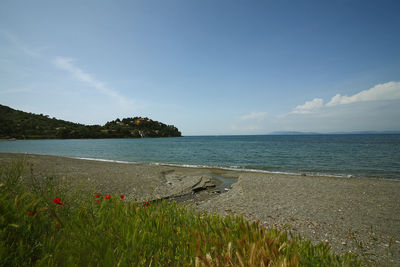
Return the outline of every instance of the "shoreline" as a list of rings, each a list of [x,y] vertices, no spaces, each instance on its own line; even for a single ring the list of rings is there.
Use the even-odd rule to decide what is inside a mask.
[[[266,227],[273,226],[286,229],[310,239],[314,242],[328,242],[334,251],[340,254],[351,251],[356,253],[371,263],[400,265],[400,183],[396,180],[375,179],[352,177],[352,178],[251,172],[210,168],[196,168],[190,167],[136,163],[124,163],[53,156],[7,153],[0,153],[0,166],[19,158],[25,158],[27,162],[32,163],[34,172],[40,176],[50,176],[57,177],[61,184],[75,186],[84,184],[89,191],[115,194],[124,193],[129,201],[135,198],[141,201],[153,200],[187,194],[192,198],[181,201],[199,211],[215,212],[222,215],[241,215]],[[193,193],[194,186],[207,183],[209,175],[237,179],[230,189],[219,193],[212,187]],[[217,181],[212,180],[215,186]]]
[[[365,179],[393,181],[400,182],[400,176],[399,179],[393,178],[378,177],[357,175],[347,174],[334,174],[320,173],[298,172],[272,171],[265,170],[261,169],[253,169],[237,166],[225,166],[207,165],[185,164],[172,163],[152,162],[133,162],[121,160],[104,159],[100,158],[79,157],[59,155],[38,154],[24,153],[0,152],[0,154],[6,154],[29,155],[48,156],[61,157],[65,158],[86,160],[91,161],[108,162],[112,163],[133,164],[138,164],[154,166],[165,166],[181,168],[209,169],[215,169],[231,171],[238,172],[261,173],[267,174],[303,176],[310,176],[339,178],[352,179]]]

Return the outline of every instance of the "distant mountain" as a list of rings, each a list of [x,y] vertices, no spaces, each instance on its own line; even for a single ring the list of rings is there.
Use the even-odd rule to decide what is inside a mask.
[[[330,134],[400,134],[400,131],[354,131],[350,132],[334,132]]]
[[[166,124],[146,118],[140,117],[125,118],[121,120],[117,119],[107,123],[103,126],[97,125],[85,125],[52,118],[47,115],[29,113],[13,109],[4,105],[0,105],[0,138],[5,139],[9,139],[13,138],[20,139],[68,139],[91,138],[132,138],[155,137],[181,137],[181,132],[175,126]]]
[[[342,132],[332,132],[326,133],[310,132],[290,131],[277,131],[275,132],[270,133],[267,135],[313,135],[340,134],[400,134],[400,131],[362,131]]]

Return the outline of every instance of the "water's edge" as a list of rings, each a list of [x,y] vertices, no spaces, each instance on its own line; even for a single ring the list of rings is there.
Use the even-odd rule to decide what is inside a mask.
[[[232,171],[238,171],[262,173],[353,178],[353,177],[396,180],[400,180],[400,135],[321,135],[317,136],[239,136],[193,137],[154,139],[87,139],[65,140],[24,140],[12,142],[0,142],[0,152],[62,156],[66,157],[109,162],[132,163],[199,168],[214,168]]]
[[[285,175],[306,176],[316,176],[323,177],[342,178],[365,179],[371,179],[382,180],[395,181],[400,182],[400,179],[395,179],[376,177],[369,177],[350,175],[335,175],[319,173],[318,174],[310,173],[305,173],[301,172],[297,173],[291,172],[278,172],[270,171],[255,169],[250,169],[238,167],[229,167],[210,165],[202,165],[180,164],[176,164],[153,162],[134,162],[114,160],[104,159],[90,158],[76,157],[72,157],[64,156],[67,158],[85,160],[93,161],[106,162],[126,164],[140,164],[149,165],[174,167],[183,168],[208,169],[214,169],[231,171],[238,172],[249,172],[271,174]],[[220,180],[216,177],[210,174],[210,177]],[[55,156],[57,157],[64,157],[62,156]],[[55,155],[47,155],[49,156],[53,156]],[[225,180],[226,178],[221,177]]]

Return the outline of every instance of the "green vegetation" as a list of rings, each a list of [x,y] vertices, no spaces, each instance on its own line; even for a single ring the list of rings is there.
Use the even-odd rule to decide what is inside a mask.
[[[241,217],[224,217],[202,213],[197,213],[183,206],[166,202],[138,203],[121,196],[109,196],[106,192],[82,193],[78,191],[66,192],[57,186],[56,179],[49,178],[41,179],[34,177],[23,178],[23,161],[3,166],[0,170],[0,266],[48,265],[55,266],[217,266],[361,266],[356,256],[348,254],[342,257],[330,253],[329,246],[324,243],[313,245],[308,241],[284,231],[273,229],[266,230],[255,223],[250,223]]]
[[[167,125],[160,122],[151,120],[147,118],[138,117],[119,119],[106,123],[104,126],[96,125],[89,126],[56,119],[42,114],[39,115],[16,110],[0,104],[0,138],[33,139],[48,139],[95,138],[130,138],[153,137],[177,137],[181,136],[180,131],[172,125]]]

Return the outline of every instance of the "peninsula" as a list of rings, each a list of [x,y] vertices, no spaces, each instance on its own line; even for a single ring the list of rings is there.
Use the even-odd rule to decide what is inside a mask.
[[[48,115],[28,113],[23,111],[16,110],[0,104],[0,139],[71,139],[94,138],[134,138],[157,137],[181,137],[181,132],[175,126],[166,124],[146,118],[140,117],[134,117],[114,120],[109,122],[102,126],[98,125],[87,125],[71,122],[49,117]]]

